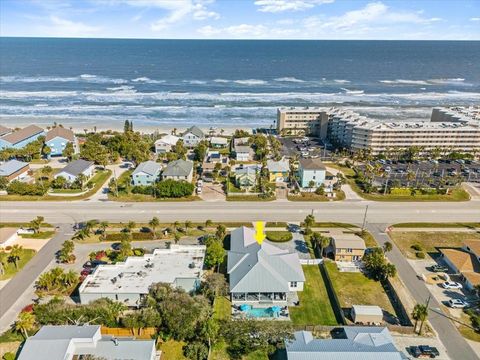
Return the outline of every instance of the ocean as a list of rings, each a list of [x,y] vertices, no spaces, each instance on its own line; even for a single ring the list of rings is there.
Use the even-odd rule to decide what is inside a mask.
[[[137,129],[182,128],[196,124],[203,128],[256,127],[269,127],[275,124],[277,106],[343,106],[377,119],[402,120],[427,120],[433,106],[480,104],[480,42],[466,41],[253,41],[203,40],[155,40],[0,38],[0,123],[10,126],[34,123],[45,126],[55,122],[76,128],[121,128],[126,119],[133,121]]]

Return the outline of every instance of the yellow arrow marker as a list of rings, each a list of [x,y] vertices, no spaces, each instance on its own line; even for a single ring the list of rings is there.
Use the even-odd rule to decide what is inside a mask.
[[[256,241],[261,245],[264,240],[265,240],[266,236],[264,232],[265,223],[261,221],[257,221],[255,224],[256,233],[255,236]]]

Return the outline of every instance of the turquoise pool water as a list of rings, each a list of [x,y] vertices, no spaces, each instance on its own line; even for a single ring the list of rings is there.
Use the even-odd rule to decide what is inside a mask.
[[[278,313],[273,312],[270,308],[254,308],[250,307],[250,309],[244,311],[247,317],[260,318],[265,318],[278,317]]]

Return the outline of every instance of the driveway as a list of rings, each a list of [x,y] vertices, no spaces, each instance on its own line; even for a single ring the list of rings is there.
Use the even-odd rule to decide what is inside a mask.
[[[112,175],[108,178],[100,189],[88,199],[91,201],[108,201],[108,186],[112,178],[115,177],[118,179],[124,172],[130,169],[129,162],[123,162],[119,164],[107,165],[107,169],[112,170]]]
[[[450,360],[450,358],[447,354],[445,348],[441,342],[437,338],[423,337],[407,335],[400,335],[392,334],[393,339],[394,343],[398,350],[402,351],[404,354],[409,355],[408,349],[412,346],[426,345],[431,346],[437,348],[440,354],[441,355],[435,359],[442,360]]]
[[[223,185],[222,184],[218,184],[204,183],[202,187],[202,193],[200,196],[201,199],[205,201],[225,201],[225,193],[223,189]]]
[[[284,242],[282,243],[266,241],[275,246],[279,248],[288,250],[291,252],[297,252],[300,259],[311,259],[310,254],[308,250],[307,244],[305,242],[303,235],[299,233],[292,233],[293,237],[292,241]]]

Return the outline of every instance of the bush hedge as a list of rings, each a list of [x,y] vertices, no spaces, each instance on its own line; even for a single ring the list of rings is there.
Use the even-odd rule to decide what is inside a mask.
[[[293,239],[293,236],[291,232],[287,231],[267,231],[266,234],[267,239],[273,242],[285,242],[289,241]]]
[[[152,240],[153,238],[153,233],[151,232],[134,232],[130,234],[131,236],[131,240],[135,241],[148,240]],[[121,241],[125,238],[125,234],[120,232],[116,233],[108,233],[105,235],[105,239],[102,241]]]

